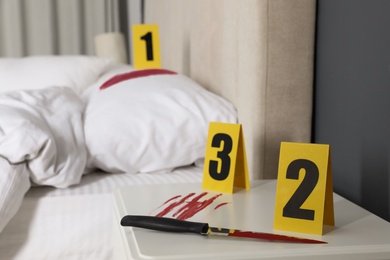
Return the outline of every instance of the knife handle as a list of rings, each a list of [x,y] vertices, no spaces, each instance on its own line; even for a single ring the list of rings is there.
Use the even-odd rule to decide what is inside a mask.
[[[208,231],[209,226],[207,223],[193,222],[162,217],[145,216],[131,215],[127,215],[122,218],[121,223],[122,226],[130,226],[161,231],[170,232],[181,232],[179,233],[187,232],[205,235]]]

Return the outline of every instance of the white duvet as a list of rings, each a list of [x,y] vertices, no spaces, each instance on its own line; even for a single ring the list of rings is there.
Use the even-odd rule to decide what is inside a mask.
[[[23,197],[31,185],[48,185],[63,188],[80,182],[87,160],[87,150],[85,145],[82,116],[84,108],[83,101],[68,87],[50,87],[36,90],[20,90],[0,95],[0,220],[0,232],[15,214],[21,205]]]
[[[204,157],[208,122],[213,121],[237,123],[237,114],[233,105],[181,75],[174,74],[169,77],[150,76],[150,78],[122,79],[123,75],[129,75],[132,69],[128,66],[109,66],[105,60],[83,57],[32,57],[21,59],[23,71],[17,66],[11,66],[15,61],[0,61],[0,91],[9,91],[8,86],[16,87],[13,91],[0,94],[0,234],[19,209],[27,191],[34,185],[41,185],[63,188],[80,183],[83,174],[91,170],[102,169],[111,172],[142,172],[159,171],[189,165]],[[102,83],[118,77],[124,82],[114,84],[105,90],[99,90]],[[111,169],[117,161],[123,161],[127,163],[131,158],[134,163],[128,167]],[[144,162],[133,170],[135,163]],[[29,75],[18,75],[26,70]],[[40,79],[38,83],[32,81],[36,78]],[[13,73],[5,71],[14,68]],[[138,145],[140,140],[146,145]],[[102,156],[101,151],[110,156]],[[65,87],[48,87],[61,85]],[[29,90],[21,90],[26,86]],[[35,67],[42,68],[35,71]],[[46,65],[42,67],[43,60]],[[106,170],[102,165],[108,166]]]

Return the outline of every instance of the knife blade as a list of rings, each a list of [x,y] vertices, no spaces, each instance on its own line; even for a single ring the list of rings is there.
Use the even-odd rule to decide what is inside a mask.
[[[282,241],[298,243],[323,244],[328,242],[317,240],[309,239],[277,234],[260,232],[246,231],[224,228],[210,227],[208,223],[185,221],[187,220],[180,220],[171,218],[137,215],[126,215],[121,220],[121,226],[129,226],[154,230],[167,232],[192,233],[203,235],[214,235],[225,236],[260,239],[274,241]]]

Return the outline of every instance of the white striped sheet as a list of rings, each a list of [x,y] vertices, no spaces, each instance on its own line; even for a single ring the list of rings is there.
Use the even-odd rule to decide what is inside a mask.
[[[80,184],[66,189],[59,189],[48,187],[40,187],[32,188],[27,194],[19,211],[0,235],[0,259],[26,260],[45,259],[80,259],[107,260],[112,258],[112,249],[113,198],[112,191],[119,187],[135,185],[162,184],[201,182],[203,175],[203,169],[196,167],[187,167],[168,172],[162,172],[135,174],[118,173],[114,174],[98,172],[84,176]]]
[[[80,195],[66,196],[25,198],[21,208],[15,216],[0,235],[0,259],[25,260],[63,259],[104,260],[112,258],[112,240],[113,196],[110,194],[95,194],[93,195]]]
[[[203,175],[203,171],[201,168],[194,166],[189,166],[176,169],[171,172],[164,172],[142,173],[135,174],[127,173],[111,173],[97,172],[85,175],[79,184],[65,189],[59,189],[51,187],[35,187],[30,189],[26,196],[27,197],[56,196],[64,196],[88,194],[99,194],[110,193],[119,187],[126,186],[137,185],[160,184],[201,182]]]

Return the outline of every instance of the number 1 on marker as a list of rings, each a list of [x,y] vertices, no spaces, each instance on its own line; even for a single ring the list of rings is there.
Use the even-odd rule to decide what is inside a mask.
[[[152,34],[151,32],[147,32],[147,33],[140,38],[140,39],[145,41],[146,47],[146,60],[151,61],[153,61],[153,43]]]
[[[139,25],[133,25],[132,29],[133,43],[133,62],[134,68],[138,69],[155,68],[161,68],[160,50],[158,29],[158,25],[146,24],[141,24]]]

